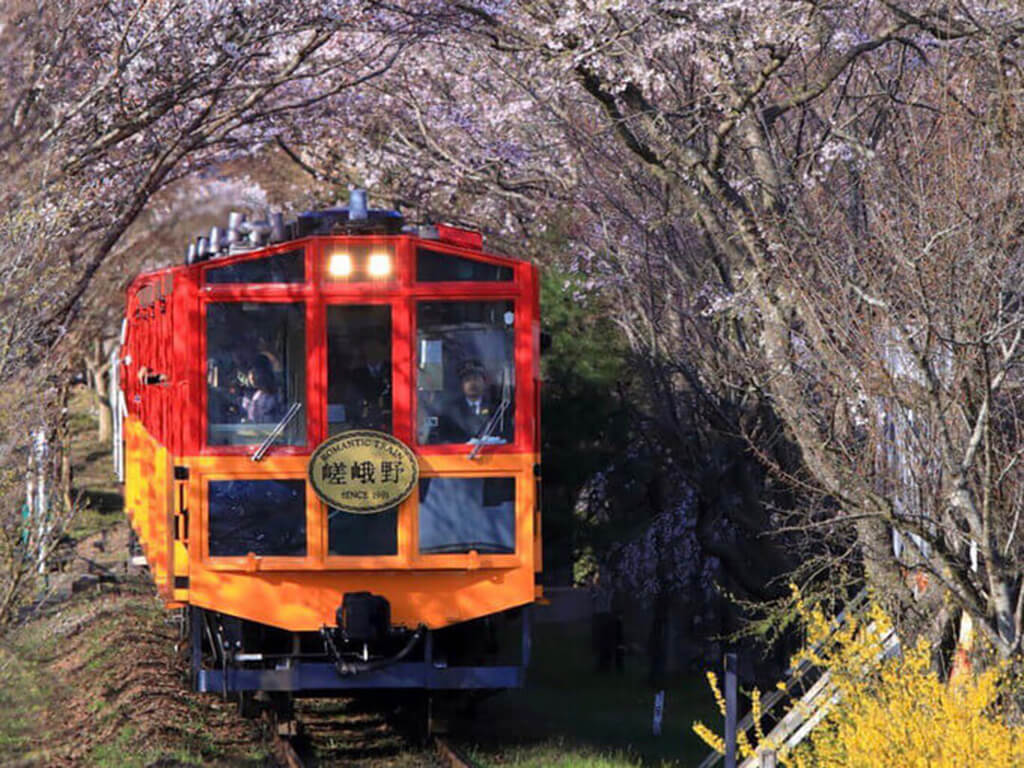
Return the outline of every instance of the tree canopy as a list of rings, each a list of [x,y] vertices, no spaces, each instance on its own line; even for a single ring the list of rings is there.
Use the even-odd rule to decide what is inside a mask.
[[[664,442],[708,467],[722,464],[707,435],[732,439],[730,455],[761,467],[749,486],[766,504],[736,506],[739,522],[802,542],[809,577],[844,561],[907,602],[914,598],[904,572],[916,569],[969,614],[1005,654],[1020,651],[1024,620],[1019,523],[1024,478],[1019,460],[1021,301],[1021,49],[1024,21],[1017,3],[932,0],[581,2],[145,2],[78,0],[58,5],[17,2],[2,12],[0,43],[5,62],[0,127],[4,181],[0,378],[27,370],[67,332],[94,277],[157,191],[208,166],[275,147],[322,184],[367,184],[425,218],[455,211],[499,240],[535,243],[533,253],[596,291],[642,367],[647,412]],[[558,221],[567,246],[564,256],[545,252],[544,231]]]

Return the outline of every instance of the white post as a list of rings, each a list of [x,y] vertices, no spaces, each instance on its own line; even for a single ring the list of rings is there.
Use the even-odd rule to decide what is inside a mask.
[[[120,483],[124,481],[123,451],[123,433],[124,401],[119,379],[120,347],[116,345],[110,354],[110,371],[109,380],[110,384],[109,401],[112,414],[112,453],[115,475]]]
[[[26,472],[26,492],[23,525],[23,543],[30,552],[35,534],[36,491],[35,451],[31,449],[28,453]]]
[[[46,472],[46,462],[48,451],[48,445],[45,430],[41,428],[34,433],[34,456],[36,481],[34,507],[32,511],[34,518],[38,562],[37,569],[40,574],[45,574],[45,544],[49,528],[47,497]]]
[[[655,694],[654,701],[652,731],[654,736],[661,736],[665,691],[661,690]]]
[[[737,695],[738,687],[738,665],[737,654],[728,652],[725,656],[724,670],[725,674],[725,700],[726,704],[725,725],[725,746],[726,750],[724,761],[725,768],[737,768],[737,731],[738,699]]]

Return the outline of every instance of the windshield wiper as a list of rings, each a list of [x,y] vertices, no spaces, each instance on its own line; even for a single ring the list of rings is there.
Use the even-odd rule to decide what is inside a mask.
[[[502,420],[511,403],[511,387],[507,369],[503,370],[502,400],[492,416],[482,431],[476,438],[477,442],[467,457],[472,460],[476,458],[482,449],[486,442],[492,435],[496,427]]]
[[[251,460],[258,463],[264,456],[269,448],[281,435],[289,424],[295,417],[302,408],[301,402],[296,402],[291,405],[286,413],[251,456]]]

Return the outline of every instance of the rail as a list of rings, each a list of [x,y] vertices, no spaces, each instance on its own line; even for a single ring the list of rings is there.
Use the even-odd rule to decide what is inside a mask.
[[[294,747],[291,739],[297,732],[295,720],[281,720],[275,710],[267,707],[262,713],[270,738],[270,750],[278,764],[287,768],[306,768],[305,764]]]
[[[444,765],[448,768],[482,768],[482,766],[464,753],[451,745],[447,740],[442,737],[436,735],[432,738],[435,750]]]
[[[346,736],[350,735],[352,725],[347,718],[353,715],[331,710],[326,711],[326,720],[317,712],[323,712],[312,702],[308,702],[305,706],[301,705],[296,709],[286,706],[282,709],[274,706],[266,706],[261,713],[264,724],[264,734],[274,761],[283,768],[306,768],[317,764],[323,755],[319,754],[322,744],[325,723],[333,727],[343,727]],[[421,729],[424,723],[412,725],[412,732],[400,736],[411,746],[417,745],[416,750],[425,749],[433,754],[434,762],[446,768],[484,768],[484,766],[441,734],[429,734]],[[335,738],[328,737],[325,743],[331,743],[331,749],[338,749]],[[399,735],[410,725],[397,726]],[[353,717],[359,718],[361,710],[357,710]],[[334,764],[333,760],[327,758],[329,764]]]

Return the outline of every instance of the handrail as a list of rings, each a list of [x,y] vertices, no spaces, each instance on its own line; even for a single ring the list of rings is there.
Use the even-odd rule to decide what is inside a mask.
[[[769,712],[793,690],[815,667],[811,662],[804,660],[794,669],[787,673],[783,689],[776,688],[766,694],[761,700],[762,716]],[[827,636],[814,645],[811,650],[813,654],[821,649],[847,621],[850,614],[859,614],[866,605],[868,594],[866,588],[856,594],[836,617],[832,623],[832,628]],[[704,759],[697,768],[714,768],[725,756],[716,751],[712,751]],[[749,712],[737,723],[737,732],[748,732],[753,726],[753,712]],[[817,681],[810,690],[815,690]]]

